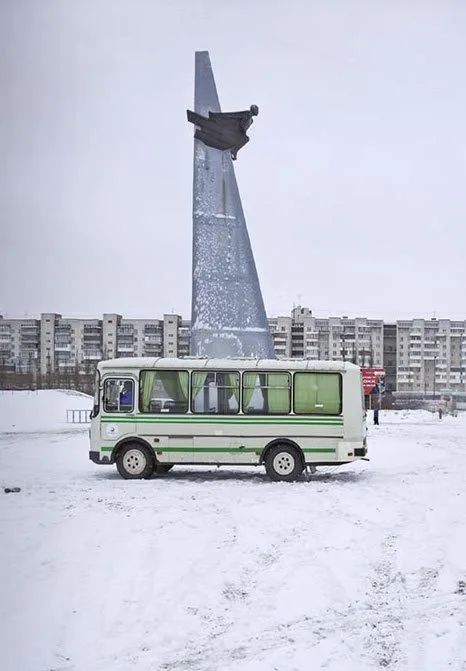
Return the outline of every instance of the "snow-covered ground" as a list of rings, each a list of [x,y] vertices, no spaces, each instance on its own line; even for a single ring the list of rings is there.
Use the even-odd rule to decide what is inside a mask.
[[[26,433],[49,432],[57,433],[62,430],[72,430],[73,426],[66,423],[67,417],[66,410],[92,409],[92,397],[75,391],[65,390],[40,390],[36,391],[0,391],[0,433]]]
[[[370,426],[370,463],[360,462],[292,484],[269,482],[260,469],[178,469],[148,481],[122,481],[114,468],[89,463],[87,428],[63,425],[65,408],[91,404],[91,400],[53,392],[0,394],[0,539],[0,671],[306,671],[310,669],[361,671],[384,668],[414,671],[466,670],[466,416],[438,418],[422,411],[381,414],[381,427]],[[21,486],[19,494],[3,494],[3,486]]]

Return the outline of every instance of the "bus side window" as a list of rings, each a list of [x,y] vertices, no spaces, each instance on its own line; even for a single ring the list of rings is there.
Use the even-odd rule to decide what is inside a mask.
[[[193,371],[191,378],[191,408],[193,413],[200,414],[219,414],[224,415],[233,414],[237,414],[239,410],[240,386],[240,377],[238,372],[234,371],[230,372],[214,371]]]
[[[139,408],[141,413],[174,413],[183,414],[188,412],[189,375],[187,371],[167,370],[143,370],[140,375],[139,398]]]
[[[129,379],[117,379],[113,378],[105,380],[104,391],[104,408],[106,412],[131,412],[134,407],[134,382]]]
[[[340,373],[300,372],[294,373],[294,410],[295,414],[308,414],[339,415],[342,410],[342,379]]]
[[[243,373],[243,412],[247,414],[263,414],[270,415],[289,414],[291,407],[291,385],[290,374],[286,372],[250,372],[248,371]]]

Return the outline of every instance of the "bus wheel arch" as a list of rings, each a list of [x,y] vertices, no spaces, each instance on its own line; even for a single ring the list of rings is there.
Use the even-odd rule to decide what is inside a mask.
[[[143,439],[139,437],[135,436],[125,436],[115,445],[112,451],[111,456],[111,463],[115,462],[119,452],[129,443],[138,443],[145,446],[150,450],[152,449],[149,443]],[[156,461],[155,454],[154,456],[154,464]]]
[[[264,448],[259,462],[265,465],[267,474],[274,480],[281,480],[292,481],[301,475],[305,467],[305,460],[304,455],[299,445],[292,440],[279,438],[272,441]]]
[[[153,450],[147,442],[141,439],[128,437],[117,444],[112,452],[112,460],[116,463],[118,471],[123,478],[128,479],[138,478],[147,479],[152,475],[156,467],[157,462]]]

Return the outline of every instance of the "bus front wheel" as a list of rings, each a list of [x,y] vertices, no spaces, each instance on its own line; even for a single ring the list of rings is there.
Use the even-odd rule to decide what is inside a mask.
[[[284,444],[274,445],[266,454],[265,465],[267,474],[273,481],[294,481],[301,475],[304,467],[301,455],[295,447]]]
[[[154,459],[149,449],[143,445],[136,443],[131,443],[124,446],[119,452],[116,459],[116,463],[119,474],[126,479],[146,479],[150,478],[154,470]]]

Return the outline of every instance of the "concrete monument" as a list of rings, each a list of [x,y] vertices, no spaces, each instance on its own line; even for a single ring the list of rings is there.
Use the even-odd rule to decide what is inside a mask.
[[[225,113],[221,111],[208,52],[195,52],[195,112],[188,111],[188,120],[196,126],[194,141],[193,220],[193,263],[191,349],[191,355],[218,357],[251,356],[259,358],[275,358],[272,339],[270,334],[253,255],[232,162],[238,151],[248,140],[246,133],[259,109],[254,104],[248,111]]]

